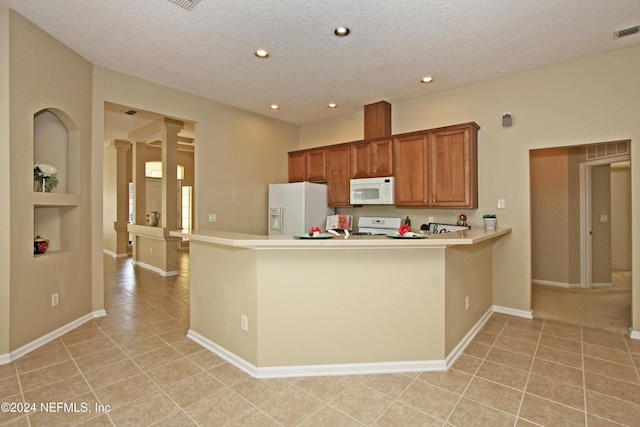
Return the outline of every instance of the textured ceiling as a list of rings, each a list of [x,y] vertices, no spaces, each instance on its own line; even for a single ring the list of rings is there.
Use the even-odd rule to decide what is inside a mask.
[[[164,0],[0,0],[0,4],[12,8],[96,65],[151,81],[296,124],[305,124],[361,110],[363,105],[383,100],[391,103],[547,65],[640,43],[640,33],[614,41],[612,32],[640,24],[640,0],[349,0],[295,1],[277,0],[203,0],[190,12]],[[334,28],[340,25],[351,27],[350,37],[340,38],[333,35]],[[270,58],[261,60],[252,55],[257,48],[266,48],[271,54]],[[423,75],[432,75],[435,81],[427,85],[419,83]],[[268,108],[273,102],[281,106],[276,112]],[[338,103],[338,109],[326,108],[329,102]]]

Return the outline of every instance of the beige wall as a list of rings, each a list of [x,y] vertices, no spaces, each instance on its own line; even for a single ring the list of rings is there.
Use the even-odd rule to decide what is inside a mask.
[[[611,285],[611,262],[612,258],[611,229],[611,182],[610,165],[591,166],[591,179],[592,195],[591,199],[592,233],[592,283],[595,285]],[[602,215],[606,215],[608,219],[605,221],[600,220]]]
[[[530,310],[531,244],[529,153],[531,149],[578,145],[599,142],[631,139],[632,151],[637,149],[640,139],[640,121],[637,114],[637,101],[640,95],[640,46],[614,51],[455,89],[392,104],[392,133],[399,133],[471,121],[477,122],[481,127],[479,134],[479,209],[467,212],[471,225],[480,226],[483,212],[496,212],[500,223],[510,225],[514,231],[494,245],[494,304],[526,311]],[[331,121],[324,121],[321,126],[302,126],[300,148],[343,142],[363,133],[361,117],[353,115],[350,121],[342,117],[333,127]],[[459,211],[381,208],[374,209],[360,208],[352,211],[414,216],[419,222],[431,215],[437,220],[454,220]],[[633,275],[633,329],[640,332],[640,275]],[[640,272],[640,229],[633,223],[633,269]],[[640,185],[632,189],[632,215],[637,218],[640,211]],[[512,112],[513,126],[505,128],[500,125],[503,112]],[[632,182],[640,182],[640,169],[631,165]],[[506,209],[496,211],[497,198],[506,198]],[[436,79],[431,90],[438,90]]]
[[[492,297],[492,247],[493,241],[486,241],[475,245],[460,245],[447,248],[445,252],[445,319],[444,323],[445,331],[445,355],[450,355],[451,351],[462,341],[465,336],[493,306]],[[469,297],[469,309],[466,308],[466,297]],[[465,268],[460,268],[461,264]]]
[[[531,229],[532,250],[531,259],[533,282],[568,287],[578,287],[581,281],[580,246],[580,190],[579,163],[584,157],[582,148],[570,147],[548,149],[532,150],[530,156]]]
[[[8,38],[8,55],[2,54],[0,61],[2,70],[9,69],[8,96],[3,96],[0,117],[4,119],[2,142],[2,158],[10,160],[9,170],[10,196],[0,192],[4,202],[0,204],[10,208],[6,229],[11,229],[9,240],[11,255],[3,259],[1,291],[11,308],[0,317],[0,353],[6,353],[17,349],[48,333],[90,313],[92,309],[90,244],[91,240],[90,183],[91,89],[92,65],[87,61],[13,11],[0,7],[0,12],[5,25],[0,26],[2,45],[6,52]],[[79,137],[78,156],[79,170],[69,174],[68,190],[78,195],[77,206],[61,208],[38,208],[37,213],[64,224],[61,239],[70,242],[63,251],[38,257],[33,256],[32,244],[35,214],[31,171],[34,161],[34,114],[44,109],[57,109],[64,113],[67,127],[76,130]],[[60,305],[51,308],[51,295],[55,292],[59,293]],[[69,217],[74,221],[72,230],[68,223]]]
[[[613,164],[611,170],[611,187],[612,195],[611,216],[612,238],[612,268],[620,270],[631,270],[631,203],[631,192],[630,167],[628,161],[620,164]]]
[[[117,153],[116,148],[112,145],[104,146],[104,164],[103,187],[103,248],[113,254],[117,254],[116,232],[114,228],[114,223],[117,217],[117,187]]]
[[[536,281],[552,282],[567,285],[572,283],[569,273],[569,249],[570,239],[568,228],[570,218],[569,200],[569,174],[568,151],[567,147],[547,150],[536,150],[531,152],[530,170],[531,180],[531,259],[532,279]]]
[[[346,253],[341,250],[258,250],[208,244],[193,241],[190,248],[193,268],[191,279],[192,293],[191,330],[205,337],[252,364],[261,367],[441,360],[445,358],[445,248],[423,248],[412,250],[353,249],[348,251],[348,266],[344,264]],[[240,331],[241,314],[248,316],[248,332]],[[455,288],[460,274],[446,284]],[[381,260],[379,269],[371,268],[375,260]],[[331,272],[325,266],[335,266]]]
[[[9,21],[9,10],[0,6],[0,153],[4,153],[0,157],[0,181],[6,183],[10,182],[11,162],[10,156],[5,154],[10,152],[10,116],[9,94],[10,90],[9,65]],[[7,267],[11,264],[11,246],[3,243],[0,247],[0,258],[4,263],[0,269],[0,355],[10,353],[10,340],[9,336],[11,307],[10,302],[11,269]],[[10,185],[0,185],[0,222],[6,225],[11,224]],[[4,242],[10,242],[10,226],[0,227],[0,240]]]

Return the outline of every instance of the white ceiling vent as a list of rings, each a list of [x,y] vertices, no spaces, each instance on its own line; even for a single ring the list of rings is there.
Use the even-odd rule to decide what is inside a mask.
[[[171,2],[181,7],[186,10],[190,11],[202,0],[168,0]]]
[[[636,26],[617,31],[614,32],[614,39],[615,39],[638,33],[640,29],[640,26],[636,25]]]

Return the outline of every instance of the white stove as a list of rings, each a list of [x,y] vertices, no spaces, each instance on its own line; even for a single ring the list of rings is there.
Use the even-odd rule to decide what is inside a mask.
[[[397,232],[402,223],[402,218],[384,217],[360,217],[358,220],[358,227],[357,232],[350,234],[355,235],[385,235],[389,233]]]

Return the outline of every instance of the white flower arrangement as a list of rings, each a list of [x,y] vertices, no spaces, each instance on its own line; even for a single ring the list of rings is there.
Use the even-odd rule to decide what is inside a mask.
[[[42,186],[41,191],[45,191],[49,192],[58,185],[57,170],[54,166],[47,164],[39,163],[34,164],[34,179],[38,184]]]

